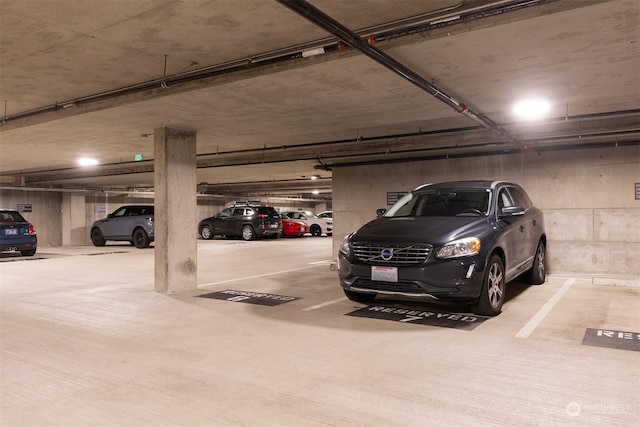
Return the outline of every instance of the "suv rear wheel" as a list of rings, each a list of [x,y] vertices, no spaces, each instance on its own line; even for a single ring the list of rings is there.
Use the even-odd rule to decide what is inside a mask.
[[[545,260],[545,245],[541,240],[538,244],[534,258],[533,265],[531,269],[524,273],[524,278],[528,284],[537,285],[544,283],[546,279]]]
[[[201,229],[200,233],[203,239],[208,240],[212,239],[213,237],[213,233],[210,225],[203,225]]]
[[[149,239],[147,234],[144,229],[140,228],[138,228],[134,230],[133,235],[133,241],[136,247],[140,249],[149,247],[150,243],[150,239]]]
[[[254,240],[256,236],[254,229],[249,225],[246,225],[242,227],[242,236],[245,241],[247,241]]]

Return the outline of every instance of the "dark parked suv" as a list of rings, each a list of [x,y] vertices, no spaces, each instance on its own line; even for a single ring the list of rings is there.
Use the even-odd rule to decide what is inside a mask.
[[[139,248],[147,248],[154,240],[154,205],[127,205],[119,208],[105,218],[94,222],[91,227],[90,234],[91,239],[94,246],[104,246],[107,240],[120,241],[127,241]]]
[[[211,239],[216,235],[222,235],[228,238],[237,237],[239,236],[248,241],[267,236],[276,238],[280,236],[282,230],[281,215],[272,207],[263,205],[258,202],[246,202],[244,203],[237,203],[233,206],[224,209],[215,215],[200,221],[198,230],[203,239]]]
[[[349,299],[360,302],[370,302],[379,294],[425,297],[469,303],[474,313],[488,316],[500,314],[504,299],[505,284],[521,274],[529,284],[541,284],[546,280],[545,263],[546,237],[542,212],[534,206],[523,189],[516,184],[498,181],[470,181],[422,185],[406,195],[387,211],[379,210],[380,217],[366,224],[345,238],[339,250],[338,263],[340,283]]]

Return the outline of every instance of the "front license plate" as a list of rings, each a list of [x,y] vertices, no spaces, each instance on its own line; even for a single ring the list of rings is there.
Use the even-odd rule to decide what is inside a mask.
[[[373,281],[394,282],[398,282],[398,274],[397,267],[371,266],[371,277]]]
[[[276,224],[270,224],[270,228],[278,228],[278,225]]]
[[[5,229],[5,235],[18,235],[18,229]]]

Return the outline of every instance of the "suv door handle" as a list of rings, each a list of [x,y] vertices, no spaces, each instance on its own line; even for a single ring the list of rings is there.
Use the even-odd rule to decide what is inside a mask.
[[[522,225],[519,227],[519,231],[522,232],[523,232],[525,227]]]
[[[536,226],[537,225],[537,221],[534,219],[533,221],[532,219],[533,226]]]

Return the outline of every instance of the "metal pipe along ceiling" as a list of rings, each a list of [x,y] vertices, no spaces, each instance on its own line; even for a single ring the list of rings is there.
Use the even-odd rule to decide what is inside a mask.
[[[332,34],[353,48],[358,50],[392,71],[396,73],[449,106],[459,113],[463,114],[485,127],[496,132],[513,143],[522,144],[494,121],[485,116],[474,111],[466,105],[458,101],[444,91],[428,81],[415,72],[374,46],[364,41],[356,34],[323,12],[304,0],[276,0],[276,1]]]

